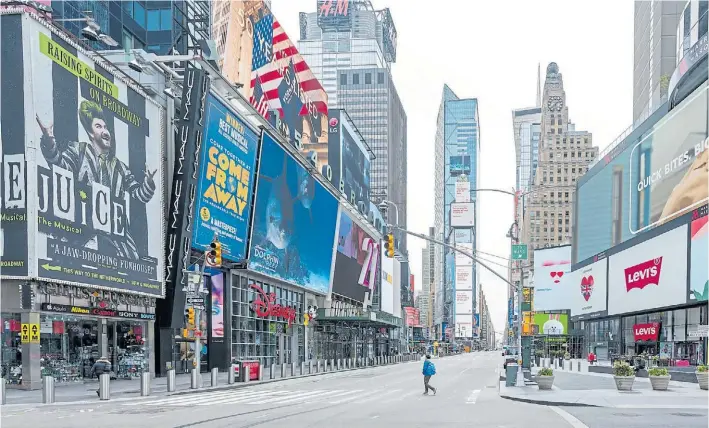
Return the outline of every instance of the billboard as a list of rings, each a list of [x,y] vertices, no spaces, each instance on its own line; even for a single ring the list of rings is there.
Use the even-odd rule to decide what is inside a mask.
[[[474,335],[474,328],[475,322],[473,314],[469,314],[461,315],[456,315],[455,326],[455,338],[472,338]]]
[[[455,267],[468,266],[473,266],[473,260],[469,257],[465,255],[455,251]],[[473,243],[457,243],[455,247],[462,251],[468,254],[473,255]]]
[[[416,308],[412,307],[405,307],[404,309],[406,326],[412,327],[420,325],[420,310]]]
[[[470,155],[455,155],[450,157],[450,172],[451,176],[455,176],[464,175],[469,176],[471,172],[471,159]]]
[[[686,303],[687,297],[687,226],[686,224],[612,255],[609,259],[608,274],[608,315],[614,315],[650,309],[657,309]]]
[[[319,27],[324,31],[347,31],[351,26],[351,20],[352,20],[349,8],[349,0],[318,0],[317,4],[318,18],[317,22]]]
[[[242,89],[245,96],[258,111],[265,118],[292,144],[316,164],[318,171],[322,172],[322,167],[328,164],[328,100],[326,92],[278,21],[267,7],[246,9],[243,19],[250,22],[245,27],[254,29],[246,34],[251,36],[251,73],[250,80],[246,82],[237,82],[244,85]]]
[[[348,215],[345,209],[341,209],[340,214],[337,239],[337,249],[335,257],[335,264],[332,282],[332,292],[355,300],[359,302],[366,302],[365,294],[369,292],[370,296],[375,284],[375,277],[379,267],[380,249],[378,239],[373,238],[356,222]]]
[[[249,267],[256,271],[319,293],[328,293],[329,289],[339,205],[336,198],[331,194],[299,163],[287,153],[271,136],[264,132],[262,136],[261,159],[254,210],[252,237],[250,248]]]
[[[454,238],[456,243],[471,243],[472,241],[472,229],[468,228],[464,229],[454,229]]]
[[[256,153],[258,146],[258,135],[248,127],[223,103],[211,94],[206,100],[206,127],[202,145],[202,157],[200,168],[195,211],[197,215],[195,219],[192,246],[200,250],[206,250],[216,235],[222,245],[222,253],[225,260],[240,261],[246,258],[246,247],[249,228],[249,216],[252,199]]]
[[[564,314],[555,314],[535,313],[533,319],[534,325],[536,325],[538,330],[538,334],[551,335],[565,335],[569,334],[568,325],[568,315]]]
[[[473,202],[457,203],[450,203],[450,221],[451,227],[456,228],[458,227],[463,228],[470,228],[475,226],[475,205]]]
[[[571,269],[571,246],[566,246],[534,250],[534,298],[533,307],[535,311],[562,310],[570,309],[571,290],[573,285],[569,274]]]
[[[632,233],[637,233],[656,225],[661,224],[679,215],[706,203],[709,197],[709,169],[707,165],[709,158],[709,140],[707,136],[707,124],[709,120],[707,83],[690,95],[679,107],[668,114],[667,119],[658,125],[632,148],[630,158],[631,181],[630,186],[630,225]],[[636,225],[632,220],[632,216],[635,211],[640,221]]]
[[[473,313],[473,290],[456,290],[455,294],[456,296],[456,301],[455,305],[456,317],[460,315],[467,315]]]
[[[455,184],[455,202],[471,202],[470,191],[470,181],[457,181]]]
[[[328,159],[332,174],[332,182],[356,208],[359,202],[363,202],[365,211],[369,209],[370,201],[369,195],[370,187],[370,157],[369,150],[356,128],[343,109],[330,110],[329,122],[328,149]]]
[[[593,314],[597,315],[606,311],[607,292],[607,259],[603,259],[570,273],[570,279],[571,283],[569,296],[570,300],[570,309],[572,317],[581,316],[587,316]]]
[[[384,250],[384,241],[381,241],[380,247],[381,251],[381,282],[380,305],[380,310],[393,315],[394,313],[394,259],[386,256]]]
[[[25,266],[28,275],[49,281],[74,283],[162,297],[164,272],[163,155],[164,113],[161,107],[115,76],[110,69],[95,62],[76,47],[34,20],[28,19],[22,25],[19,15],[2,16],[3,37],[8,30],[24,36],[11,46],[4,46],[2,69],[3,82],[13,82],[15,88],[3,93],[3,103],[12,95],[13,108],[3,104],[3,204],[10,209],[3,214],[4,259],[8,243],[21,243],[9,255],[13,264],[25,253],[24,261],[33,260],[32,266]],[[24,226],[28,209],[37,214],[28,230]],[[3,274],[19,273],[19,266],[3,266]],[[26,254],[25,244],[31,241],[34,254]],[[21,173],[23,154],[28,167]],[[22,192],[25,176],[27,188]],[[21,196],[29,197],[23,203]]]
[[[402,289],[401,285],[402,281],[402,268],[401,263],[398,259],[393,259],[393,310],[392,314],[396,317],[401,317],[402,299]]]
[[[707,301],[709,298],[709,273],[707,265],[707,260],[709,260],[709,216],[704,216],[692,221],[690,227],[691,232],[690,269],[690,287],[689,302]]]
[[[224,274],[222,273],[210,276],[211,287],[210,291],[211,299],[211,335],[212,339],[220,339],[224,337]]]

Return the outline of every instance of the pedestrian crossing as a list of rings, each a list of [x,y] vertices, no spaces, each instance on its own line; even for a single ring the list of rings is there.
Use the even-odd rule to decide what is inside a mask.
[[[400,401],[420,394],[419,390],[414,391],[399,389],[374,390],[368,389],[350,389],[346,390],[338,389],[306,390],[264,389],[234,389],[176,396],[127,403],[124,405],[131,406],[139,405],[159,407],[168,406],[182,407],[187,406],[208,406],[237,404],[242,405],[284,405],[307,404],[342,404],[346,403],[361,404],[375,401],[380,402],[389,402]]]

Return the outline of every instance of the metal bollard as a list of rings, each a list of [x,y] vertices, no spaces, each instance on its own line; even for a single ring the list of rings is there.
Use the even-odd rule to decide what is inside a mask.
[[[330,359],[330,371],[334,371],[335,369],[335,359],[333,358],[334,359]]]
[[[167,392],[174,392],[176,388],[176,374],[175,369],[169,369],[167,372]]]
[[[275,378],[275,365],[276,364],[272,363],[269,368],[269,373],[271,381],[272,380]]]
[[[291,366],[291,377],[294,377],[296,374],[296,368],[295,363],[292,363]]]
[[[245,365],[247,366],[244,366],[244,383],[246,383],[250,382],[250,371],[251,367],[249,365]]]
[[[142,372],[141,375],[141,396],[149,396],[151,391],[151,376],[150,372]]]
[[[258,381],[263,381],[264,379],[264,369],[263,365],[259,363],[259,368]]]
[[[193,368],[191,371],[190,388],[193,389],[198,389],[199,387],[199,373],[197,369]]]
[[[218,385],[218,378],[219,370],[217,367],[213,367],[211,371],[211,386],[214,387]]]
[[[311,374],[313,374],[313,361],[311,360],[309,360],[309,369],[308,373]]]
[[[285,378],[286,376],[286,363],[282,363],[284,364],[281,364],[281,378]]]
[[[342,360],[338,358],[337,363],[337,370],[340,371],[341,369]]]
[[[316,373],[320,373],[321,360],[318,359],[316,362]]]
[[[104,373],[99,376],[99,396],[100,400],[110,400],[110,374]]]
[[[227,378],[227,383],[230,384],[230,385],[235,383],[235,370],[237,366],[236,364],[231,364],[229,368],[229,370]]]
[[[305,371],[305,362],[301,362],[300,367],[300,372],[301,376],[305,375],[306,374]]]
[[[581,361],[578,361],[577,364],[577,371],[580,372],[581,372]]]
[[[44,375],[46,376],[42,376],[42,402],[45,404],[50,404],[54,403],[55,399],[55,380],[53,376],[49,375]],[[3,396],[4,399],[4,393]]]
[[[5,405],[6,403],[6,385],[5,380],[4,378],[0,378],[0,382],[1,398],[0,405]]]

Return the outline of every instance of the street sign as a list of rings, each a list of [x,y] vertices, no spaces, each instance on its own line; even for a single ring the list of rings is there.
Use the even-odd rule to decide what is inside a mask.
[[[202,297],[188,297],[186,301],[190,304],[204,304],[204,298]]]
[[[526,260],[528,259],[528,255],[527,246],[526,244],[513,244],[511,254],[512,252],[512,260]]]

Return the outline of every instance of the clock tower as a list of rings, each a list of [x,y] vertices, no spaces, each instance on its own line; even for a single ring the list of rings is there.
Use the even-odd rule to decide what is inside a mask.
[[[563,80],[557,64],[552,61],[547,68],[543,92],[542,107],[542,135],[546,136],[550,134],[555,135],[561,134],[567,130],[568,122],[568,108],[566,105],[566,97],[563,85]]]

